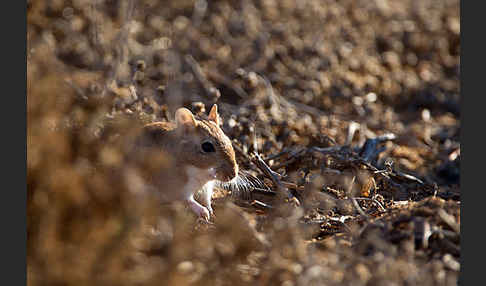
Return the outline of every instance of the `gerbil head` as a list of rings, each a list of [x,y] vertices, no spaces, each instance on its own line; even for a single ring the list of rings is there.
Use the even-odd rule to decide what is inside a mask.
[[[222,181],[229,181],[238,175],[238,167],[235,157],[235,153],[230,140],[224,133],[220,127],[221,119],[218,113],[216,104],[211,107],[207,120],[203,119],[196,119],[190,110],[185,108],[179,108],[175,114],[178,136],[180,136],[180,144],[182,151],[181,156],[185,156],[188,163],[198,168],[209,170],[213,174],[215,179]]]

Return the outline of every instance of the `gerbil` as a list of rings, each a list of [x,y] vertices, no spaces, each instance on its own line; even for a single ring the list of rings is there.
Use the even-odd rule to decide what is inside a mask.
[[[153,173],[150,177],[149,183],[168,201],[181,200],[186,201],[194,212],[208,221],[213,212],[211,205],[211,196],[213,192],[213,186],[216,181],[227,182],[238,176],[238,165],[235,159],[235,153],[230,140],[219,126],[221,122],[216,105],[213,105],[207,119],[197,118],[187,108],[179,108],[175,114],[175,123],[156,122],[145,125],[137,139],[136,147],[137,151],[143,151],[138,154],[149,154],[146,150],[162,152],[171,158],[171,169]],[[202,205],[194,199],[194,195],[201,190]]]

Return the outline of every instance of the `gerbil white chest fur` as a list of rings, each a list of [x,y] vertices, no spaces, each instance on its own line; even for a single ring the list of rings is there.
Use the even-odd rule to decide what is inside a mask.
[[[144,127],[136,143],[138,149],[150,149],[156,152],[162,152],[171,158],[172,166],[154,174],[150,181],[151,185],[166,198],[170,201],[177,200],[186,201],[192,210],[198,215],[208,220],[213,212],[211,205],[211,199],[215,180],[226,182],[236,177],[238,173],[238,166],[235,159],[235,154],[231,142],[220,127],[221,121],[217,109],[217,105],[213,105],[207,119],[196,118],[191,111],[185,108],[179,108],[175,115],[175,124],[159,122],[149,124]],[[195,201],[194,196],[197,192],[201,192],[202,202]]]

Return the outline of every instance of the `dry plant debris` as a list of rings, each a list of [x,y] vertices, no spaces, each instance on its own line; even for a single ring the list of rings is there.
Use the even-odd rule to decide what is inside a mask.
[[[211,1],[201,0],[167,1],[56,0],[27,2],[27,233],[27,272],[30,285],[457,285],[460,268],[460,57],[459,0],[326,1]],[[232,140],[245,184],[239,187],[221,184],[213,196],[216,218],[210,223],[199,222],[182,204],[160,205],[142,188],[144,171],[171,167],[163,156],[155,155],[134,165],[128,163],[122,142],[142,123],[172,120],[176,107],[184,106],[201,115],[216,102],[224,122],[222,128]]]

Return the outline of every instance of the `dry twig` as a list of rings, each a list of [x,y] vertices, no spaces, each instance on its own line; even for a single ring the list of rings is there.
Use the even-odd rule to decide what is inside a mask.
[[[270,168],[264,161],[258,153],[254,153],[253,156],[253,162],[264,174],[270,178],[276,187],[279,194],[286,194],[287,197],[289,201],[294,201],[297,205],[301,205],[298,199],[285,187],[283,185],[280,180],[281,175],[277,173],[270,169]]]
[[[374,138],[368,139],[365,142],[360,153],[360,155],[364,161],[369,162],[374,160],[383,150],[384,149],[379,149],[377,148],[379,144],[388,141],[393,140],[397,137],[392,133],[387,133],[385,134]]]

